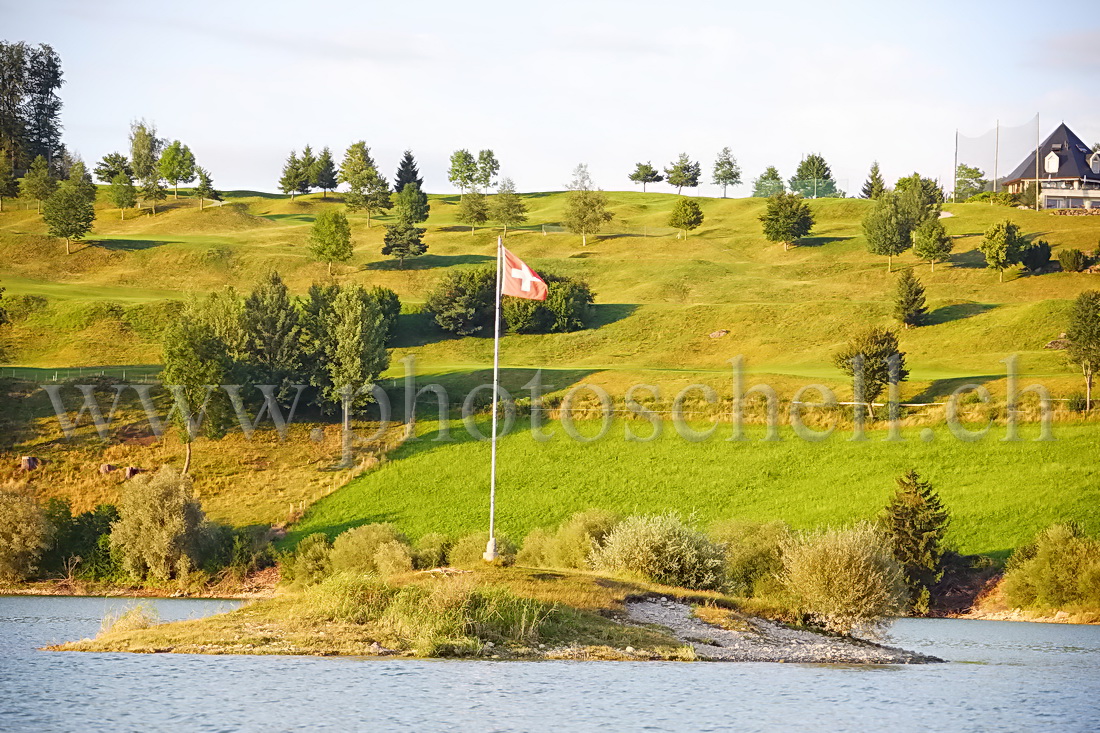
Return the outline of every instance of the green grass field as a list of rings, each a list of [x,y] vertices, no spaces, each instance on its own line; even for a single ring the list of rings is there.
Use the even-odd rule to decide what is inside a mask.
[[[752,380],[768,379],[787,400],[801,385],[822,381],[842,398],[851,392],[829,358],[854,329],[871,324],[890,324],[892,282],[885,259],[869,254],[859,225],[871,202],[850,199],[811,201],[818,222],[811,237],[789,252],[764,241],[760,232],[761,199],[700,199],[706,222],[683,241],[666,224],[676,195],[611,191],[613,224],[582,248],[580,237],[561,232],[564,193],[528,193],[529,225],[508,234],[507,246],[538,270],[585,277],[597,295],[594,328],[569,334],[506,336],[501,343],[505,385],[515,393],[538,367],[559,392],[580,382],[601,385],[618,397],[633,383],[659,384],[666,400],[684,386],[703,381],[729,396],[729,358],[742,354]],[[1051,445],[912,440],[900,447],[877,443],[688,444],[667,437],[651,445],[608,440],[587,447],[563,442],[531,447],[521,435],[505,440],[502,458],[502,527],[515,537],[591,505],[627,511],[683,510],[704,520],[721,517],[782,518],[800,527],[873,516],[886,498],[894,475],[913,464],[930,475],[955,513],[954,538],[962,550],[1003,553],[1054,519],[1078,518],[1097,530],[1094,426],[1077,423],[1060,426],[1066,436]],[[0,287],[16,298],[8,359],[0,370],[36,368],[36,378],[67,367],[154,372],[160,357],[158,333],[178,301],[229,285],[245,291],[268,269],[277,268],[296,293],[326,278],[326,266],[308,258],[307,229],[322,207],[342,206],[339,195],[288,197],[239,190],[227,194],[227,205],[201,211],[185,192],[157,212],[128,212],[125,222],[101,201],[94,233],[70,255],[46,231],[37,212],[8,204],[0,217]],[[1023,377],[1046,384],[1058,398],[1084,389],[1061,352],[1043,349],[1065,329],[1070,302],[1082,290],[1100,288],[1097,275],[1062,273],[1027,276],[1013,269],[1000,284],[976,248],[985,228],[1003,217],[1016,222],[1028,236],[1046,238],[1054,248],[1094,249],[1100,240],[1100,221],[979,204],[946,205],[956,251],[933,272],[910,253],[894,259],[894,270],[915,267],[929,292],[930,324],[899,334],[912,373],[901,397],[915,401],[939,399],[967,381],[985,384],[996,394],[1004,389],[1002,358],[1018,353]],[[441,381],[460,401],[464,390],[487,380],[493,344],[485,337],[454,338],[440,332],[417,307],[446,270],[491,263],[497,229],[470,230],[456,222],[457,196],[432,196],[426,254],[403,267],[379,254],[386,215],[369,227],[365,214],[350,215],[356,252],[351,263],[333,269],[337,281],[392,287],[406,305],[385,386],[399,389],[403,356],[416,356],[422,381]],[[391,518],[414,534],[436,529],[459,534],[484,524],[487,448],[467,442],[439,446],[427,441],[403,447],[386,464],[325,499],[308,515],[298,532]]]
[[[851,442],[851,433],[839,431],[829,440],[810,444],[783,428],[780,442],[761,442],[762,428],[748,428],[744,442],[730,442],[731,425],[721,425],[712,440],[688,443],[668,426],[654,442],[625,442],[623,422],[616,422],[605,438],[587,445],[567,439],[558,423],[550,425],[556,436],[546,443],[537,442],[524,430],[502,440],[499,449],[498,527],[501,534],[520,539],[534,527],[552,527],[576,511],[596,506],[626,514],[675,510],[704,524],[717,519],[783,520],[800,529],[873,518],[893,493],[895,477],[913,466],[935,484],[952,515],[950,541],[959,551],[1003,556],[1055,521],[1078,520],[1091,532],[1100,531],[1100,469],[1096,464],[1096,428],[1092,424],[1056,425],[1053,442],[1036,442],[1037,428],[1022,429],[1019,442],[1003,442],[1004,430],[995,428],[982,442],[960,442],[943,429],[934,430],[934,439],[926,443],[916,430],[903,431],[904,442],[884,442],[885,431],[869,431],[867,442]],[[293,540],[317,531],[333,534],[365,522],[393,522],[412,536],[438,531],[457,536],[484,529],[487,522],[489,445],[472,439],[459,422],[450,431],[454,442],[438,443],[434,432],[399,448],[387,462],[314,505],[294,528]],[[646,423],[631,423],[632,429],[645,437],[651,431]],[[599,427],[595,423],[580,427],[589,436]]]

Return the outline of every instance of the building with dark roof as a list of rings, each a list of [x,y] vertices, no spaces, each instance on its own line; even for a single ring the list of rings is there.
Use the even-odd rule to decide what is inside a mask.
[[[1040,208],[1100,208],[1100,152],[1095,152],[1062,122],[1037,150],[1039,162],[1036,167],[1036,151],[1032,151],[1025,159],[1005,180],[1004,185],[1010,193],[1023,193],[1028,185],[1038,181],[1040,188]]]

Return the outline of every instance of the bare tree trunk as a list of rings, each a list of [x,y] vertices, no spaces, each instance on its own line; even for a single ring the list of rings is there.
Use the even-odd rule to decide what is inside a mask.
[[[1003,269],[1001,270],[999,270],[999,282],[1003,283]]]
[[[200,196],[199,199],[200,206],[200,210],[201,212],[204,208],[204,197]]]
[[[190,440],[186,443],[185,462],[182,471],[183,475],[187,475],[189,473],[192,457],[192,444]]]
[[[326,264],[328,264],[328,275],[331,280],[332,272],[332,262],[330,261]]]
[[[1085,368],[1086,386],[1086,411],[1091,410],[1091,397],[1093,377],[1092,368]]]
[[[174,194],[173,198],[178,200],[178,181],[174,183]]]
[[[66,253],[67,255],[71,254],[70,249],[70,240],[67,236],[66,239]]]
[[[125,208],[120,208],[120,217],[123,222],[125,219]]]
[[[935,259],[932,259],[931,262],[931,272],[933,272],[934,274]]]
[[[892,254],[888,254],[888,273],[892,272]]]

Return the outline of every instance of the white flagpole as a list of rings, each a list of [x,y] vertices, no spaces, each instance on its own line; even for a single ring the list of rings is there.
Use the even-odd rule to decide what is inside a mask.
[[[501,239],[498,235],[497,251],[496,294],[494,316],[494,351],[493,374],[491,460],[489,531],[489,537],[483,559],[489,562],[496,560],[498,556],[496,547],[495,530],[495,500],[496,478],[497,436],[497,419],[499,376],[499,357],[503,264],[503,248]]]

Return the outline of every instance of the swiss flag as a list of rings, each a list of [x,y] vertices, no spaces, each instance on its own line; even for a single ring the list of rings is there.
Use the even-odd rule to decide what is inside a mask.
[[[535,300],[545,300],[548,292],[546,283],[518,257],[505,248],[501,247],[502,253],[502,294],[516,297]]]

